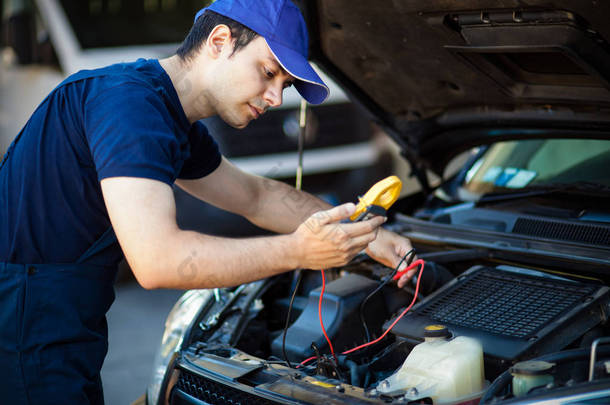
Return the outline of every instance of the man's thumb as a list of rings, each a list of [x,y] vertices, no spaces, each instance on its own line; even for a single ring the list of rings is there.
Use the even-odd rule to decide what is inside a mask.
[[[344,219],[348,218],[354,213],[356,208],[355,204],[350,202],[337,206],[325,211],[318,212],[315,216],[318,220],[321,225],[327,224],[340,221]]]

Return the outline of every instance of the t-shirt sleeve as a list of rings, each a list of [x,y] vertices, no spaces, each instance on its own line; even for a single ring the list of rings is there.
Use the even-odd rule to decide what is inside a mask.
[[[189,135],[189,142],[191,146],[191,150],[190,157],[185,161],[181,172],[178,177],[182,179],[196,179],[204,177],[214,171],[221,164],[221,154],[218,145],[209,133],[205,125],[198,121],[191,128]]]
[[[155,179],[171,185],[182,168],[188,147],[188,137],[179,138],[179,124],[171,115],[160,96],[151,89],[134,83],[124,83],[114,88],[105,90],[86,102],[84,109],[84,124],[86,136],[100,182],[103,178],[123,176]]]

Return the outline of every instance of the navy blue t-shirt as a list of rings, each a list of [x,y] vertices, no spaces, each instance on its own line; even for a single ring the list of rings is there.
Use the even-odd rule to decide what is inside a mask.
[[[157,60],[141,60],[133,63],[119,64],[96,70],[79,72],[65,80],[41,103],[7,152],[0,168],[0,262],[21,263],[70,263],[76,260],[111,226],[99,183],[104,178],[120,176],[138,177],[158,180],[170,185],[178,178],[189,179],[201,178],[217,168],[221,159],[217,145],[201,122],[190,125],[170,79]],[[117,245],[103,254],[100,264],[113,265],[123,256]]]

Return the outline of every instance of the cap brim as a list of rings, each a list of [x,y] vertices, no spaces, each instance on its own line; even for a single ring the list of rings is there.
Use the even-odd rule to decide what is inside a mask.
[[[323,102],[328,98],[330,91],[328,87],[318,75],[306,59],[299,53],[287,47],[265,38],[268,45],[275,58],[285,71],[297,79],[294,85],[296,89],[305,100],[311,104],[319,104]]]

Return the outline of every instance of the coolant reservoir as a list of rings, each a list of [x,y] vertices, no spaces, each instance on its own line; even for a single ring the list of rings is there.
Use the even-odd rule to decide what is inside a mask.
[[[425,328],[425,342],[415,346],[399,370],[387,379],[380,382],[377,387],[377,392],[389,395],[400,395],[404,393],[406,400],[415,400],[428,397],[432,399],[434,404],[450,404],[477,403],[485,388],[483,353],[481,344],[475,339],[463,336],[459,336],[453,339],[448,339],[449,333],[443,325],[432,325]]]
[[[513,395],[516,397],[524,396],[533,388],[546,385],[554,382],[554,378],[552,374],[554,371],[555,363],[553,363],[542,361],[523,361],[515,364],[509,371],[513,375],[512,386]]]

